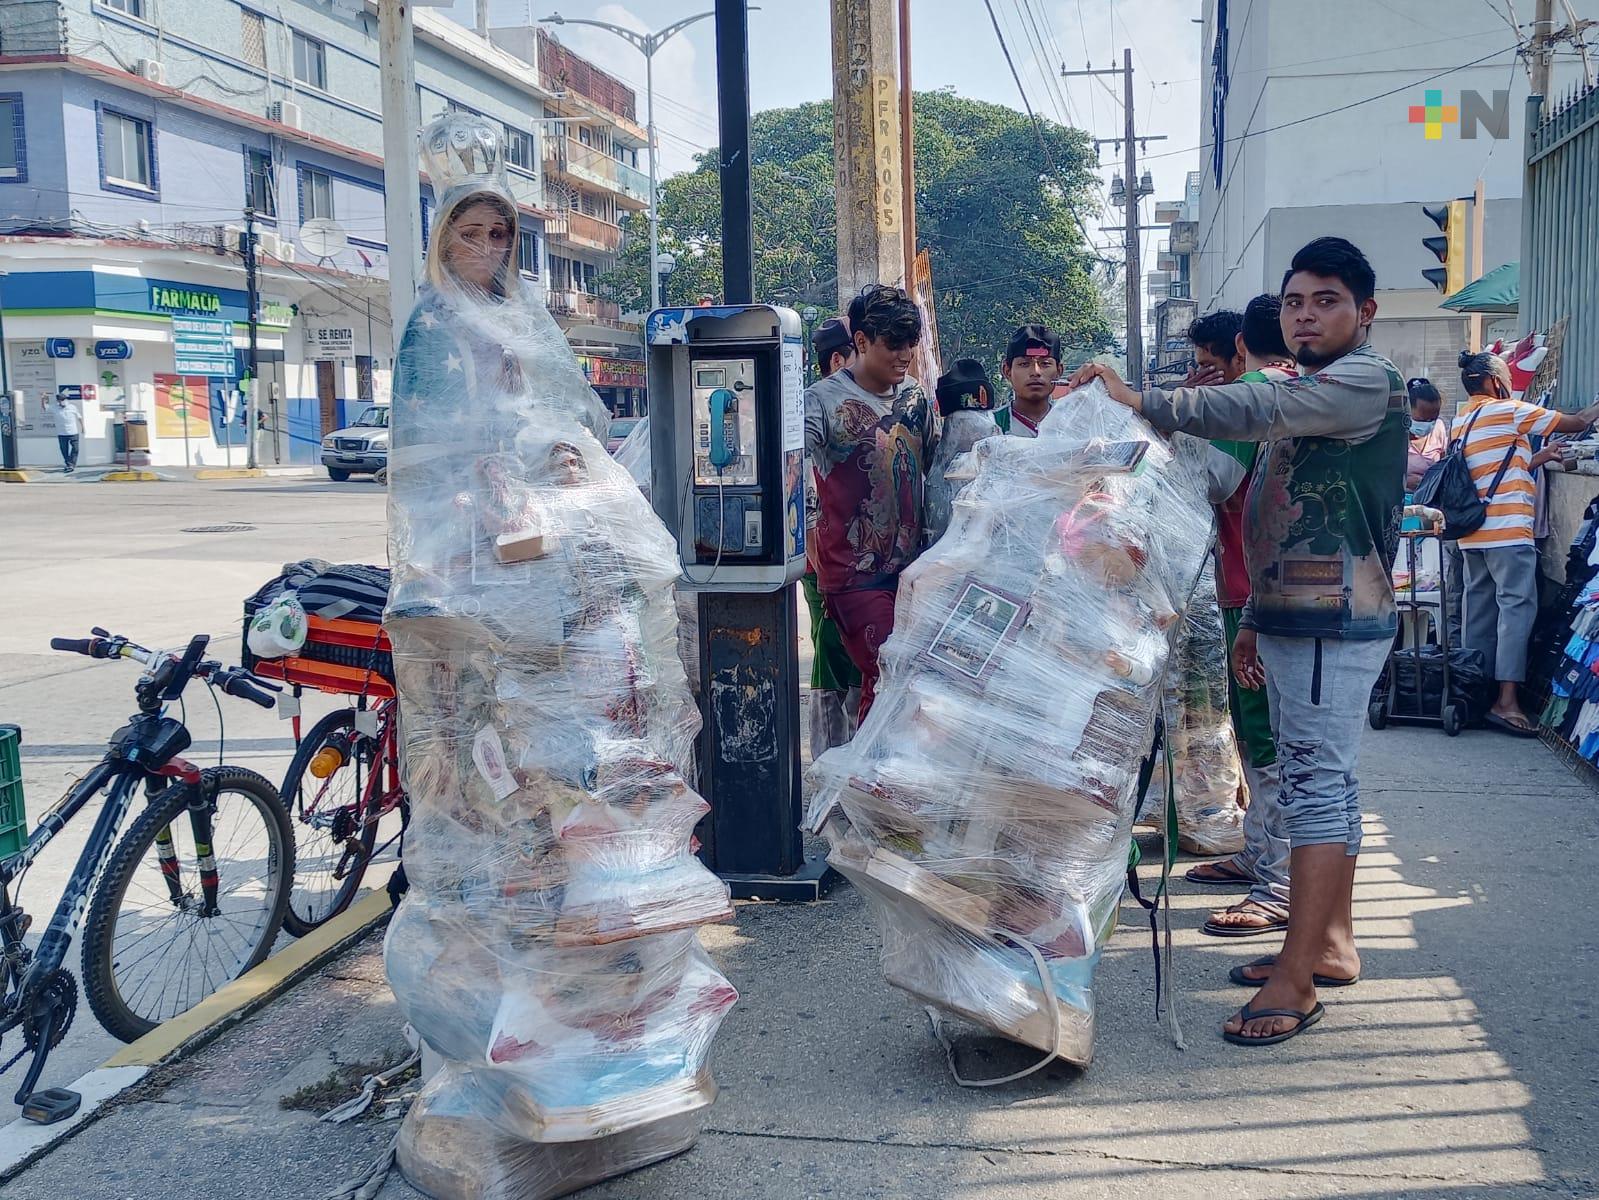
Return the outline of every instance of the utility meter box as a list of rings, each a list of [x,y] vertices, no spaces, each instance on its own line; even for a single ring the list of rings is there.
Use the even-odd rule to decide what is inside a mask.
[[[776,305],[664,308],[651,313],[646,324],[648,394],[651,429],[651,495],[655,510],[676,537],[688,588],[716,592],[772,592],[799,578],[805,570],[804,434],[802,329],[798,313]]]

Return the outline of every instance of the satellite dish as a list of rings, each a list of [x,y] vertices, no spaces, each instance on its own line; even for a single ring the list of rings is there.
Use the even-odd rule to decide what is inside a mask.
[[[348,247],[348,239],[344,230],[335,220],[328,218],[315,218],[303,223],[299,228],[298,241],[308,254],[319,260],[332,258]]]

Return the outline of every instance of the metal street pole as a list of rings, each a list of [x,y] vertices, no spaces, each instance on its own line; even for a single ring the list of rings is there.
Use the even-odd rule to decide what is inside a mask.
[[[752,177],[750,157],[750,107],[748,69],[748,20],[744,0],[716,0],[716,45],[719,121],[719,168],[723,226],[723,299],[726,304],[752,304],[754,300],[754,264],[752,210]]]
[[[653,33],[647,34],[605,21],[581,18],[567,18],[556,12],[543,19],[541,23],[560,25],[568,24],[592,26],[606,30],[623,38],[644,56],[646,64],[646,93],[650,188],[649,209],[650,253],[650,292],[652,309],[660,307],[660,287],[657,138],[653,107],[653,55],[671,38],[694,23],[716,15],[716,11],[706,11],[681,19]],[[748,11],[759,11],[753,5]]]
[[[246,467],[252,469],[257,468],[256,423],[258,376],[258,310],[259,306],[257,244],[255,229],[255,210],[250,206],[245,212],[244,261],[246,277],[248,331],[248,368],[249,384],[246,394]],[[229,462],[231,466],[231,431],[228,432]]]
[[[649,178],[650,192],[648,216],[650,245],[649,250],[651,311],[661,308],[660,281],[657,142],[653,100],[653,50],[646,54],[646,88],[649,153]]]
[[[379,0],[380,80],[385,182],[384,204],[388,259],[392,343],[397,343],[414,302],[421,254],[420,205],[417,193],[419,174],[417,135],[419,123],[414,64],[414,18],[409,0]]]
[[[0,293],[0,468],[7,470],[17,470],[18,457],[16,436],[17,422],[16,405],[9,386],[8,359],[5,343],[3,317],[4,301]],[[0,268],[0,284],[8,273]]]

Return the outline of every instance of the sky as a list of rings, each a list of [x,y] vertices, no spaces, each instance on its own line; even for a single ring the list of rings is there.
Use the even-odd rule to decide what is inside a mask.
[[[1124,46],[1133,48],[1135,114],[1137,133],[1167,137],[1147,145],[1156,199],[1180,199],[1186,172],[1199,166],[1201,0],[991,0],[1028,97],[1038,115],[1083,129],[1095,137],[1120,136],[1123,126],[1120,78],[1059,79],[1062,61],[1071,69],[1120,65]],[[953,86],[960,95],[1024,109],[983,0],[912,0],[912,76],[918,91]],[[831,98],[829,0],[770,0],[750,15],[752,104],[756,111]],[[654,63],[662,177],[693,167],[693,156],[717,142],[714,38],[711,20],[697,23],[661,48]],[[491,0],[490,18],[493,25],[523,24],[552,14],[591,18],[648,32],[710,8],[713,0]],[[556,31],[562,41],[638,90],[640,120],[644,117],[644,62],[623,39],[600,29],[570,25]],[[1102,247],[1120,246],[1120,236],[1096,228],[1120,221],[1120,210],[1108,209],[1087,225]],[[451,15],[468,26],[474,21],[474,0],[457,0]],[[1106,145],[1101,176],[1107,188],[1120,155]],[[1144,270],[1153,269],[1156,236],[1144,238]],[[1145,201],[1144,221],[1152,220],[1151,201]]]

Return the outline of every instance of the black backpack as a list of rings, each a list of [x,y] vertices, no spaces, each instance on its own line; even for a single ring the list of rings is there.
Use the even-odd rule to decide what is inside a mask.
[[[1444,517],[1443,538],[1453,541],[1480,529],[1487,519],[1487,507],[1511,462],[1519,441],[1519,436],[1513,439],[1485,495],[1479,495],[1468,466],[1465,449],[1472,428],[1483,410],[1479,408],[1469,421],[1461,437],[1451,441],[1445,454],[1425,472],[1414,493],[1413,503],[1441,510]]]

